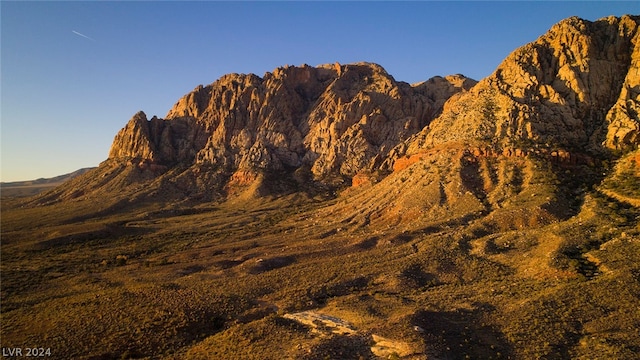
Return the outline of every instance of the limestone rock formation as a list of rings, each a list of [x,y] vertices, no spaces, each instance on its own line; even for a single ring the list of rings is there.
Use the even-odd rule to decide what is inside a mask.
[[[182,97],[163,119],[137,112],[115,138],[108,157],[99,167],[35,198],[2,205],[2,250],[9,262],[3,264],[2,296],[9,295],[7,318],[1,329],[6,343],[43,343],[96,358],[164,356],[243,358],[275,349],[272,358],[393,358],[525,358],[636,359],[640,347],[638,301],[640,290],[640,125],[639,15],[590,21],[573,18],[562,21],[537,40],[512,52],[490,76],[478,83],[458,74],[411,85],[397,81],[376,64],[282,67],[262,76],[229,74]],[[340,330],[355,336],[328,334],[342,323],[333,315],[357,320],[360,334],[343,325]],[[291,321],[302,319],[324,333],[316,337]],[[86,355],[91,341],[104,349]],[[317,314],[296,311],[318,307]],[[380,340],[373,332],[394,338]]]
[[[343,222],[359,226],[376,222],[409,229],[430,224],[436,228],[449,224],[473,224],[479,232],[540,226],[572,216],[582,200],[580,189],[592,187],[601,181],[602,171],[596,170],[612,153],[627,152],[639,146],[638,128],[640,121],[636,112],[640,99],[638,95],[638,24],[640,17],[625,16],[620,18],[611,17],[592,22],[573,17],[560,22],[537,40],[516,50],[503,61],[493,73],[468,91],[452,95],[443,106],[443,112],[421,131],[391,151],[386,161],[391,162],[394,173],[370,188],[356,189],[348,200],[327,210],[328,214],[344,214]]]
[[[536,172],[541,163],[595,166],[605,158],[628,153],[640,145],[640,76],[638,72],[640,61],[640,16],[608,17],[592,22],[574,17],[561,21],[538,39],[517,49],[504,60],[492,74],[478,83],[461,75],[438,76],[414,85],[397,81],[379,65],[369,63],[286,66],[260,76],[252,74],[227,74],[208,86],[199,86],[179,100],[163,119],[137,113],[116,136],[107,159],[94,174],[78,181],[83,191],[68,191],[60,198],[74,198],[98,188],[111,189],[134,186],[136,196],[173,196],[177,198],[206,199],[238,193],[237,188],[251,188],[255,194],[268,194],[274,189],[294,189],[312,184],[323,186],[376,185],[388,174],[420,167],[428,173],[433,170],[426,163],[463,163],[457,173],[453,170],[437,182],[463,182],[475,165],[491,162],[495,170],[513,163],[518,173]],[[489,192],[465,187],[478,201],[471,209],[501,207],[501,201],[490,201],[493,184]],[[458,195],[441,196],[435,185],[430,191],[439,196],[444,207]]]
[[[419,131],[439,113],[445,101],[453,94],[470,89],[476,82],[461,75],[437,77],[413,86],[395,80],[379,65],[366,63],[359,64],[289,67],[279,68],[261,78],[255,75],[231,74],[222,77],[211,85],[198,87],[178,101],[163,120],[155,117],[150,120],[141,112],[135,115],[116,137],[109,155],[110,161],[135,163],[146,162],[171,166],[180,163],[198,167],[206,166],[230,174],[252,170],[277,171],[288,169],[306,168],[317,178],[344,176],[349,178],[361,171],[372,171],[380,169],[389,151],[398,144]]]
[[[497,148],[531,146],[587,151],[598,151],[604,145],[609,148],[632,148],[638,145],[639,120],[636,110],[640,101],[638,86],[639,39],[638,24],[640,16],[624,16],[620,18],[611,17],[592,22],[573,17],[560,22],[535,41],[516,50],[506,58],[490,76],[484,79],[468,93],[450,99],[444,106],[443,114],[419,135],[411,146],[410,152],[417,152],[422,148],[450,142],[473,144],[490,144]]]
[[[638,116],[640,100],[640,32],[636,31],[635,35],[632,40],[633,46],[633,50],[630,61],[630,65],[617,101],[607,114],[606,119],[608,125],[605,145],[609,148],[624,149],[640,143],[640,121]]]
[[[165,121],[154,116],[151,120],[147,120],[145,112],[138,112],[116,136],[109,152],[109,159],[115,159],[145,161],[153,163],[164,163],[169,164],[192,161],[195,157],[197,149],[202,147],[206,138],[199,123],[195,122],[193,118],[187,117],[178,118],[173,121]]]

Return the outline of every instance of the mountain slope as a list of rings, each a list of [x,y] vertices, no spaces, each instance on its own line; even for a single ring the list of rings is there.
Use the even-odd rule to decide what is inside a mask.
[[[452,141],[492,145],[501,150],[506,147],[534,148],[548,151],[562,149],[586,152],[600,152],[603,145],[611,149],[632,149],[638,145],[638,115],[635,109],[639,100],[637,89],[639,85],[638,68],[640,34],[638,32],[638,17],[626,16],[620,18],[613,17],[591,22],[573,17],[560,22],[537,40],[516,50],[506,58],[490,76],[484,79],[470,92],[448,102],[441,117],[422,132],[412,147],[429,146]]]
[[[468,91],[454,95],[444,105],[443,112],[421,131],[394,149],[394,173],[382,181],[350,197],[343,208],[332,208],[326,213],[343,214],[352,221],[366,224],[379,217],[386,224],[411,228],[433,224],[469,225],[472,220],[479,219],[475,226],[482,232],[502,231],[540,226],[565,219],[577,213],[587,191],[602,180],[613,152],[624,153],[637,148],[640,122],[634,109],[640,102],[640,96],[632,90],[638,88],[639,35],[637,17],[605,18],[595,22],[572,18],[562,21],[537,40],[516,50],[503,61],[493,73]]]

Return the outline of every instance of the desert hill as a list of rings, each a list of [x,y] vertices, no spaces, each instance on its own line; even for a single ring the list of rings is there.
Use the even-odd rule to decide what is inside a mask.
[[[263,75],[229,74],[182,97],[163,119],[138,112],[115,137],[107,159],[98,167],[34,198],[2,202],[2,338],[8,347],[30,342],[67,350],[66,358],[319,359],[398,358],[408,359],[489,358],[637,358],[640,351],[640,135],[639,15],[589,21],[573,17],[559,22],[535,41],[515,50],[486,78],[477,82],[462,75],[437,76],[416,85],[397,81],[379,65],[368,63],[281,67]]]
[[[7,182],[0,183],[0,191],[3,197],[17,197],[32,196],[46,190],[50,190],[77,176],[85,173],[95,168],[83,168],[72,172],[50,178],[41,178],[34,180]]]

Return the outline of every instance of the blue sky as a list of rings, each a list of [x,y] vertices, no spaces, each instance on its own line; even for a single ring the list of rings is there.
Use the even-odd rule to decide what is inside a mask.
[[[1,1],[0,5],[1,23],[1,181],[13,181],[50,177],[98,164],[105,159],[114,136],[138,110],[162,117],[180,97],[200,84],[208,84],[229,72],[263,74],[279,66],[367,61],[381,64],[395,79],[412,83],[437,75],[460,73],[479,80],[489,74],[514,49],[536,39],[561,19],[574,15],[593,20],[609,15],[640,14],[638,2],[272,2],[13,2]]]

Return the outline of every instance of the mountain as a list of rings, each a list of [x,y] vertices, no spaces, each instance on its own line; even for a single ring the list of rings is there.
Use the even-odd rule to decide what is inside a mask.
[[[635,107],[638,97],[639,76],[637,72],[639,57],[637,27],[637,17],[607,18],[592,23],[573,17],[558,23],[537,40],[518,49],[508,56],[489,77],[485,78],[470,92],[451,104],[439,120],[423,132],[421,144],[432,145],[450,141],[471,142],[482,140],[499,148],[514,147],[530,144],[543,150],[552,150],[562,148],[584,152],[599,152],[603,149],[633,149],[637,147],[639,131]]]
[[[0,188],[3,197],[13,197],[32,196],[46,190],[49,190],[75,177],[94,169],[95,168],[83,168],[73,172],[50,178],[41,178],[34,180],[10,182],[4,182],[0,183]]]
[[[592,163],[637,148],[639,128],[636,109],[640,78],[638,74],[637,17],[627,16],[590,22],[575,18],[565,19],[535,41],[518,49],[508,56],[491,75],[478,83],[461,75],[438,77],[413,85],[397,81],[379,65],[367,63],[278,68],[265,76],[230,74],[207,86],[199,86],[177,102],[164,119],[154,117],[149,120],[143,112],[137,113],[115,137],[107,160],[81,183],[46,197],[42,202],[55,201],[98,191],[120,191],[144,183],[147,192],[137,191],[136,198],[157,196],[204,201],[223,198],[250,188],[257,195],[310,189],[319,184],[339,188],[356,181],[379,180],[391,171],[399,158],[418,154],[439,147],[456,148],[478,154],[505,154],[543,157],[571,163]]]
[[[574,17],[561,21],[536,40],[515,50],[487,77],[477,82],[462,75],[437,76],[415,85],[397,81],[379,65],[369,63],[285,66],[263,75],[229,74],[182,97],[163,119],[137,112],[116,136],[106,160],[97,167],[35,197],[2,201],[2,337],[6,344],[47,344],[66,351],[64,358],[376,359],[475,358],[637,358],[640,351],[638,300],[640,296],[640,74],[640,16],[630,15],[590,21]]]
[[[349,182],[355,174],[389,170],[392,163],[392,148],[419,131],[440,113],[446,100],[452,95],[470,89],[476,82],[461,75],[434,78],[416,85],[396,81],[381,66],[368,63],[279,68],[261,78],[255,75],[230,74],[205,87],[200,86],[177,102],[164,119],[154,117],[149,120],[143,112],[137,113],[115,137],[108,158],[95,172],[56,192],[45,196],[40,202],[58,201],[96,192],[125,192],[139,184],[145,183],[145,190],[137,193],[136,198],[157,196],[209,200],[235,193],[251,185],[256,193],[269,194],[275,190],[266,190],[270,179],[289,180],[281,191],[291,191],[291,183],[313,192],[313,184],[339,186]]]
[[[640,59],[637,17],[607,18],[593,23],[573,17],[560,22],[535,41],[516,50],[505,59],[492,74],[467,91],[456,94],[446,102],[440,115],[393,151],[404,156],[395,161],[394,169],[401,170],[400,175],[386,179],[389,190],[400,187],[391,183],[401,181],[403,190],[398,194],[393,191],[381,191],[382,184],[368,195],[362,195],[365,209],[374,207],[379,215],[421,223],[455,221],[465,223],[470,219],[485,217],[483,228],[504,230],[546,224],[575,215],[583,199],[581,191],[591,188],[602,180],[603,167],[613,156],[638,151],[640,124],[636,110],[640,100],[638,67]],[[359,217],[370,218],[364,209],[356,206]],[[417,193],[422,199],[416,202]]]

